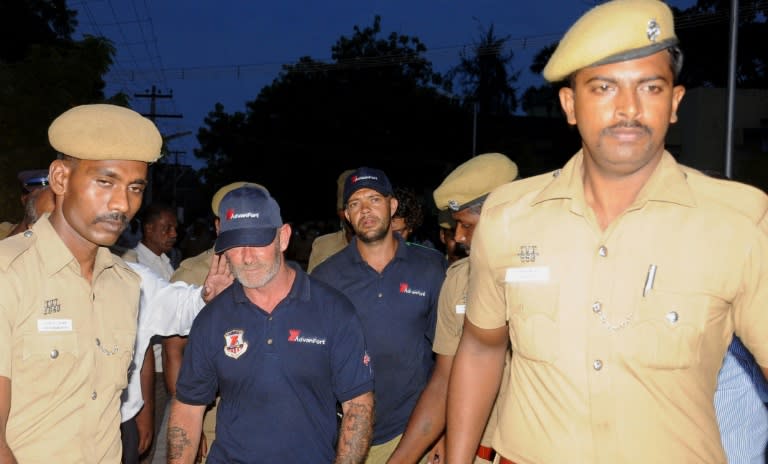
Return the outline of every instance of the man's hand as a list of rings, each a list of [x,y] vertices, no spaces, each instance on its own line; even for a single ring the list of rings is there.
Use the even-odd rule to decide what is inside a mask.
[[[150,446],[152,442],[154,434],[154,415],[151,406],[150,408],[146,403],[135,417],[138,434],[138,451],[139,455],[143,454]]]
[[[212,257],[208,274],[203,285],[202,296],[203,300],[207,303],[211,301],[218,294],[232,284],[233,278],[226,260],[223,256],[214,254]]]

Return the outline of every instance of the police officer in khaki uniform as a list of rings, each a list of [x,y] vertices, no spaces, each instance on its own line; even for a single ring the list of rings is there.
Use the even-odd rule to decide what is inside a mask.
[[[470,286],[465,325],[449,385],[447,456],[449,462],[470,462],[502,378],[506,345],[511,341],[513,354],[506,392],[500,397],[499,424],[492,443],[504,463],[725,463],[713,403],[718,373],[734,330],[766,372],[768,364],[768,196],[744,184],[711,178],[682,166],[663,148],[668,125],[675,123],[684,88],[675,83],[682,63],[669,7],[659,0],[613,0],[589,10],[565,35],[543,72],[549,82],[568,80],[558,96],[569,123],[578,127],[583,147],[560,171],[507,184],[493,191],[484,205],[470,257]]]
[[[7,221],[0,222],[0,239],[22,232],[28,228],[32,223],[28,221],[30,212],[27,206],[29,196],[48,185],[48,170],[35,169],[37,170],[25,170],[18,173],[17,177],[21,185],[21,194],[20,199],[25,211],[25,215],[20,222],[15,224]]]
[[[55,197],[55,211],[42,217],[30,230],[0,242],[0,346],[0,462],[38,463],[54,461],[65,463],[119,463],[121,453],[120,430],[120,396],[126,385],[134,344],[139,296],[139,277],[105,247],[112,245],[140,206],[146,182],[147,164],[160,156],[162,137],[153,123],[132,110],[111,105],[80,105],[60,115],[49,127],[49,142],[60,155],[49,167],[49,182]]]
[[[214,255],[213,247],[201,253],[181,261],[179,268],[172,275],[170,281],[175,282],[179,281],[195,285],[202,285],[209,272],[211,260]],[[164,338],[162,343],[163,347],[163,354],[165,382],[169,389],[172,397],[175,393],[175,387],[187,339],[186,337],[174,336]],[[261,184],[239,181],[221,187],[212,197],[211,205],[214,216],[214,224],[217,236],[220,229],[219,206],[223,197],[231,191],[244,186],[253,186],[265,189]],[[216,411],[216,404],[206,412],[204,419],[200,454],[204,464],[208,445],[215,439]],[[168,406],[160,429],[152,462],[165,463],[166,454],[165,450],[169,408]]]
[[[354,170],[349,169],[341,173],[337,179],[337,215],[339,218],[341,227],[339,231],[323,235],[316,238],[313,242],[306,272],[311,273],[314,268],[328,258],[347,246],[353,234],[353,232],[346,219],[344,212],[343,194],[344,184],[347,178]]]
[[[387,463],[415,463],[443,433],[445,424],[445,412],[448,382],[455,353],[461,336],[465,312],[469,274],[469,262],[467,257],[454,262],[448,269],[440,292],[435,339],[433,345],[436,361],[430,380],[421,395],[410,418],[402,439]],[[473,157],[453,170],[432,194],[437,208],[449,210],[455,223],[455,240],[469,253],[475,227],[479,219],[483,204],[491,191],[499,186],[515,180],[518,175],[517,165],[506,156],[498,153],[489,153]],[[493,461],[495,454],[490,444],[496,421],[491,417],[475,456],[475,464],[486,464]],[[431,453],[438,456],[444,456],[440,446]]]

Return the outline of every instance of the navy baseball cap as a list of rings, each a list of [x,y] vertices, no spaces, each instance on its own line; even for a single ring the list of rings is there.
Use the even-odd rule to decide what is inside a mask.
[[[219,206],[220,231],[215,243],[214,251],[218,254],[235,247],[261,247],[269,245],[274,241],[278,229],[283,225],[278,204],[270,195],[266,189],[250,184],[233,190],[226,194],[222,199]]]
[[[393,195],[393,189],[391,184],[384,172],[378,169],[365,167],[360,167],[352,172],[346,179],[344,185],[343,203],[346,205],[351,195],[360,189],[367,188],[374,190],[383,195],[388,196]]]

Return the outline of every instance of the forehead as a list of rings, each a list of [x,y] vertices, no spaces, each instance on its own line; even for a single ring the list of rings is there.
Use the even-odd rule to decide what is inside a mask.
[[[355,200],[369,197],[374,196],[383,196],[378,191],[368,188],[362,188],[353,193],[347,202]]]
[[[466,208],[460,211],[451,213],[454,220],[461,223],[466,224],[475,224],[479,221],[480,215],[471,211],[470,208]]]
[[[671,66],[671,56],[668,50],[662,50],[651,55],[639,58],[584,68],[578,71],[575,76],[575,81],[580,82],[596,78],[621,79],[637,79],[661,78],[671,81],[673,80],[673,74]]]
[[[128,181],[142,180],[146,178],[147,172],[147,163],[142,161],[114,160],[78,160],[76,166],[75,171],[83,174],[94,175],[108,175],[112,177],[121,178]]]

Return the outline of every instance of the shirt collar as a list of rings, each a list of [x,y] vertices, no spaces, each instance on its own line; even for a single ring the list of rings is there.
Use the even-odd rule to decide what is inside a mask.
[[[672,203],[688,207],[695,207],[696,203],[687,181],[687,175],[669,152],[664,151],[661,159],[653,173],[638,195],[630,210],[642,208],[647,202],[652,201]],[[571,210],[578,213],[583,213],[586,207],[583,185],[583,149],[576,154],[572,157],[563,168],[553,173],[554,180],[542,190],[534,199],[531,204],[532,206],[548,200],[561,199],[572,199]]]
[[[78,272],[81,272],[79,264],[69,249],[65,244],[53,227],[49,220],[50,214],[46,213],[32,226],[32,230],[37,236],[37,246],[43,259],[43,265],[46,273],[50,276],[55,274],[60,271],[71,263],[77,267]],[[98,247],[94,265],[93,275],[98,276],[103,270],[111,267],[121,262],[115,260],[108,248],[104,247]],[[129,269],[124,264],[122,268]]]

